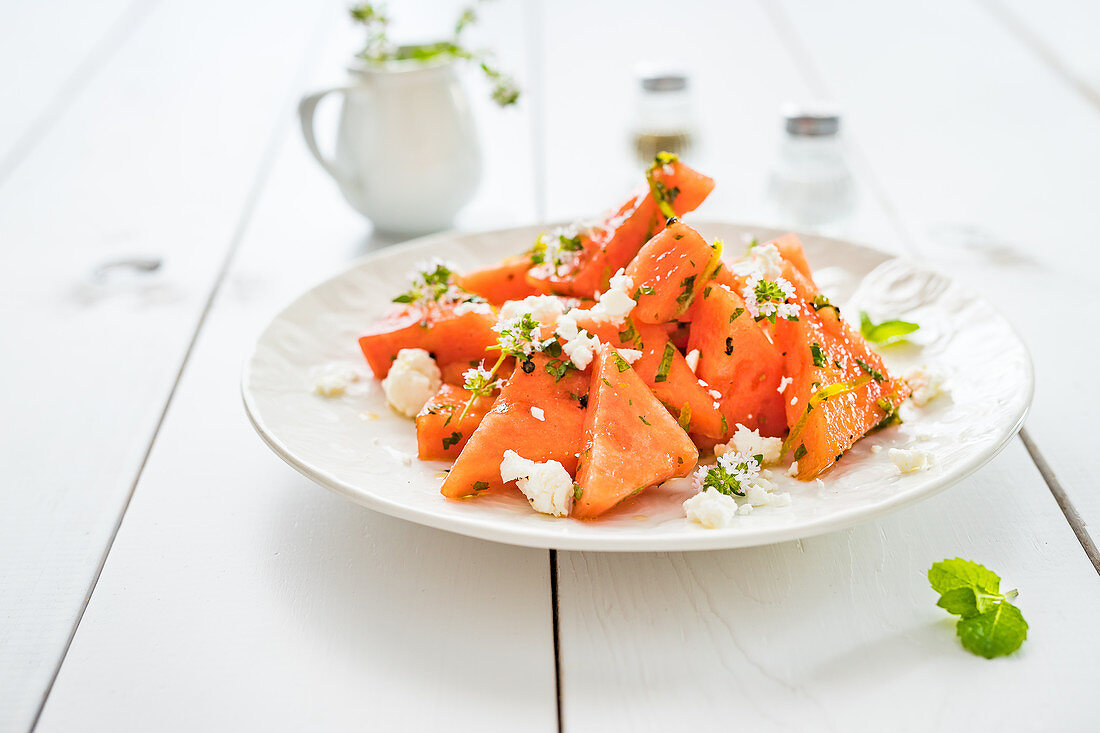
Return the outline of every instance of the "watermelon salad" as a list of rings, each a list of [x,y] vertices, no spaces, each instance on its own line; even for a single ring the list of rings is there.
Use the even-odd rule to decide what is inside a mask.
[[[864,338],[817,287],[799,239],[790,234],[768,242],[750,242],[741,258],[725,255],[722,241],[710,242],[685,219],[711,192],[715,181],[663,152],[646,172],[646,180],[623,204],[597,221],[545,232],[528,250],[489,267],[463,273],[439,260],[424,265],[385,315],[363,332],[358,344],[392,408],[415,421],[419,459],[454,461],[442,482],[442,495],[461,501],[500,492],[522,492],[537,512],[595,520],[649,488],[669,481],[693,494],[684,503],[687,517],[709,527],[729,525],[731,517],[791,501],[768,476],[778,465],[803,482],[822,476],[866,433],[898,421],[898,407],[911,395],[911,381],[893,375]],[[926,399],[939,385],[926,374],[919,385]],[[902,456],[919,469],[929,463],[924,456]]]

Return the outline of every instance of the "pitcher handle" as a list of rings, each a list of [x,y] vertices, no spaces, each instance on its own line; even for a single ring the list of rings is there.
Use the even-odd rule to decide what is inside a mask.
[[[322,155],[316,140],[314,125],[315,111],[321,100],[330,94],[338,92],[343,93],[350,91],[350,87],[334,87],[303,96],[298,105],[298,111],[302,132],[309,150],[321,166],[331,177],[341,184],[342,180],[336,166]]]

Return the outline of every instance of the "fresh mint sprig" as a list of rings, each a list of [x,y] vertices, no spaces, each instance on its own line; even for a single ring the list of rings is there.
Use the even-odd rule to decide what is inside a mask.
[[[860,310],[860,330],[863,337],[868,341],[883,346],[892,344],[907,340],[907,336],[920,328],[917,323],[898,320],[887,320],[875,325],[866,312]]]
[[[937,605],[960,618],[955,628],[964,648],[973,653],[990,659],[1015,652],[1027,638],[1028,625],[1018,608],[1009,602],[1017,596],[1017,591],[1000,592],[1000,577],[980,564],[959,558],[934,563],[927,573],[932,588],[941,595]]]

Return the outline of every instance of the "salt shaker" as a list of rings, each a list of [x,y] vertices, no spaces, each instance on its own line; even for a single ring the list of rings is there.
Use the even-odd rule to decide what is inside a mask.
[[[636,119],[632,134],[634,146],[638,159],[644,166],[650,164],[658,152],[664,151],[683,156],[690,151],[695,133],[695,120],[687,73],[666,67],[642,66],[637,69],[638,93],[636,104]]]
[[[854,181],[846,159],[840,132],[840,114],[835,108],[824,106],[786,105],[782,111],[784,134],[768,185],[768,196],[776,223],[793,228],[833,235],[843,234],[845,226],[855,208]]]

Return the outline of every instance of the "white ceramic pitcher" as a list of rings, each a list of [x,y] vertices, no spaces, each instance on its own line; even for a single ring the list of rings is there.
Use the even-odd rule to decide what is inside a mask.
[[[324,169],[334,178],[347,201],[381,230],[410,236],[449,228],[457,212],[473,198],[481,175],[481,158],[468,96],[457,74],[455,61],[430,64],[401,60],[378,67],[364,65],[350,66],[348,86],[323,90],[304,97],[298,106],[301,125],[307,146]],[[328,159],[319,150],[314,129],[315,109],[322,99],[333,92],[344,96],[333,159]]]

